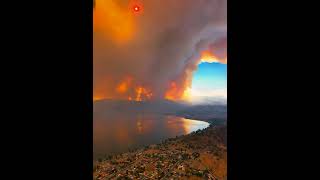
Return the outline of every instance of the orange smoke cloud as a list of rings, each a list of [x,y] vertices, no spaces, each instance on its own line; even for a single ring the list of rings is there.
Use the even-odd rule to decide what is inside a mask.
[[[158,99],[183,100],[188,99],[189,93],[192,83],[192,76],[200,61],[213,62],[217,61],[226,63],[225,51],[226,47],[226,0],[185,0],[181,1],[163,0],[149,0],[143,1],[139,0],[96,0],[94,9],[93,60],[93,95],[95,101],[104,98],[123,99],[137,101],[142,101],[150,99]]]
[[[121,6],[112,0],[95,0],[95,7],[93,13],[93,24],[94,32],[100,32],[117,43],[121,43],[129,41],[132,37],[135,29],[133,14],[127,9],[130,7]]]
[[[175,100],[179,98],[180,98],[180,94],[178,94],[179,92],[177,86],[175,82],[171,82],[170,85],[170,86],[165,95],[165,98],[171,100]]]
[[[190,99],[190,96],[191,82],[185,81],[184,83],[178,84],[175,82],[171,82],[165,94],[165,99],[176,101],[179,100],[186,100],[186,101]]]
[[[220,62],[217,57],[216,57],[209,51],[205,51],[201,52],[201,59],[200,57],[201,62],[210,62],[208,63],[216,62]]]
[[[200,57],[200,64],[201,62],[216,63],[220,63],[227,64],[227,57],[223,58],[219,58],[212,53],[211,51],[207,50],[203,51],[199,54],[201,54]]]
[[[176,82],[171,82],[168,89],[167,90],[165,94],[165,98],[169,100],[178,100],[182,99],[184,93],[184,89],[186,89],[182,86],[178,86]]]
[[[132,78],[129,77],[124,80],[125,81],[119,82],[121,83],[117,86],[116,91],[119,93],[125,93],[127,92],[129,87],[131,86],[132,82]]]

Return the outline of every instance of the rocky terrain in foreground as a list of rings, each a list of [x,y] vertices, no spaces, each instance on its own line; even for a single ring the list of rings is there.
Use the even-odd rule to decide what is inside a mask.
[[[218,125],[211,122],[209,127],[203,130],[199,130],[190,134],[165,140],[163,143],[148,146],[144,148],[121,154],[109,156],[94,162],[93,172],[93,178],[98,180],[103,179],[218,179],[220,180],[227,179],[227,125]]]

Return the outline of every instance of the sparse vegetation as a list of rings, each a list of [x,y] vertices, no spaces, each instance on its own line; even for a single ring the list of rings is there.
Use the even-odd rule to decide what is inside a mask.
[[[95,164],[94,169],[94,179],[166,179],[188,179],[192,178],[211,179],[216,179],[212,177],[219,179],[225,179],[227,175],[227,155],[226,138],[227,126],[210,126],[206,129],[197,131],[188,135],[168,139],[159,144],[147,146],[139,149],[132,150],[126,153],[106,156],[105,160],[100,159]]]

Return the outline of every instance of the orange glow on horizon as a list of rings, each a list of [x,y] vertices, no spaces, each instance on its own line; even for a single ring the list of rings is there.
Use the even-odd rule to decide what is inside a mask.
[[[93,99],[93,101],[96,101],[104,99],[103,97],[98,96],[94,96]]]

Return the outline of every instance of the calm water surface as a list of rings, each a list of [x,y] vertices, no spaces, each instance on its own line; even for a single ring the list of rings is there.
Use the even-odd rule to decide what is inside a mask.
[[[107,154],[116,153],[127,151],[130,148],[135,148],[158,143],[165,139],[189,133],[196,130],[205,128],[210,125],[206,122],[193,120],[172,116],[145,114],[141,114],[129,115],[124,113],[110,115],[109,114],[98,114],[94,114],[93,123],[93,143],[94,160]]]

